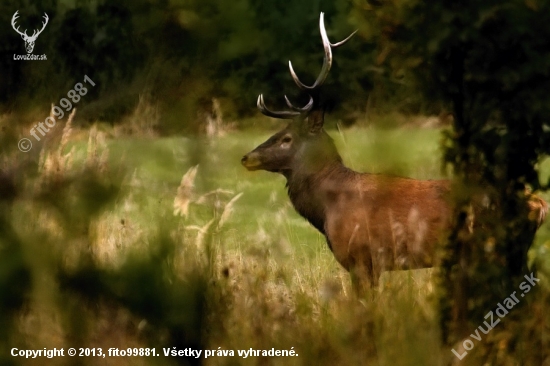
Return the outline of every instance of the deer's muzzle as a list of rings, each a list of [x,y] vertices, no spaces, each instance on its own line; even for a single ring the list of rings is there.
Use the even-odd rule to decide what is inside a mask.
[[[241,161],[242,165],[250,171],[252,171],[261,169],[261,162],[259,158],[259,154],[256,152],[251,152],[247,154],[241,159]]]

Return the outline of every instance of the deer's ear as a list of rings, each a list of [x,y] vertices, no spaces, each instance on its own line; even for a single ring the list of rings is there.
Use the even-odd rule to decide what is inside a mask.
[[[318,111],[314,111],[310,113],[307,119],[307,128],[309,133],[316,134],[320,132],[323,126],[324,122],[324,112],[325,111],[322,110]]]

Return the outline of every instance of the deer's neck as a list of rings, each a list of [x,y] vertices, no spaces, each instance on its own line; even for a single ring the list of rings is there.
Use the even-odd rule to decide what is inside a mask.
[[[307,169],[307,167],[300,167],[303,169],[295,169],[283,173],[287,179],[287,185],[289,197],[294,207],[299,214],[305,218],[316,228],[325,235],[326,197],[323,193],[323,187],[326,187],[328,182],[342,180],[344,176],[354,172],[345,167],[338,155],[338,157],[314,169]]]

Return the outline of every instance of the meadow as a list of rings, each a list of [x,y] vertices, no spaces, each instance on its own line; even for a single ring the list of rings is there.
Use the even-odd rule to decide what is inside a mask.
[[[36,360],[10,359],[14,364],[150,365],[198,364],[193,358],[165,357],[162,348],[211,350],[213,355],[201,362],[210,365],[443,365],[456,361],[449,347],[442,345],[436,308],[433,269],[387,273],[381,279],[381,287],[362,299],[352,293],[349,276],[335,261],[322,236],[294,211],[286,194],[284,177],[269,172],[247,172],[240,164],[240,158],[275,132],[263,129],[224,132],[218,136],[185,138],[114,137],[112,129],[102,126],[80,131],[69,126],[64,133],[43,147],[37,174],[26,181],[30,193],[15,201],[11,224],[21,241],[23,263],[29,268],[31,283],[24,311],[17,313],[9,343],[20,348],[87,347],[102,348],[155,347],[160,357],[105,358],[87,357],[72,361],[61,358]],[[403,127],[399,129],[355,128],[330,131],[347,166],[359,171],[396,174],[421,179],[445,178],[440,161],[440,128]],[[530,256],[543,268],[547,257],[548,224],[543,224]],[[238,356],[238,350],[274,350],[295,351],[295,357]],[[462,364],[482,364],[486,356],[474,350]],[[234,356],[222,356],[219,350],[234,350]]]

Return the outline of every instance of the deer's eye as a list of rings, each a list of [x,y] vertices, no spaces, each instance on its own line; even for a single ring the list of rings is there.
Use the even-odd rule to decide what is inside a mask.
[[[289,136],[285,136],[282,140],[282,143],[290,143],[292,140],[293,139]]]

